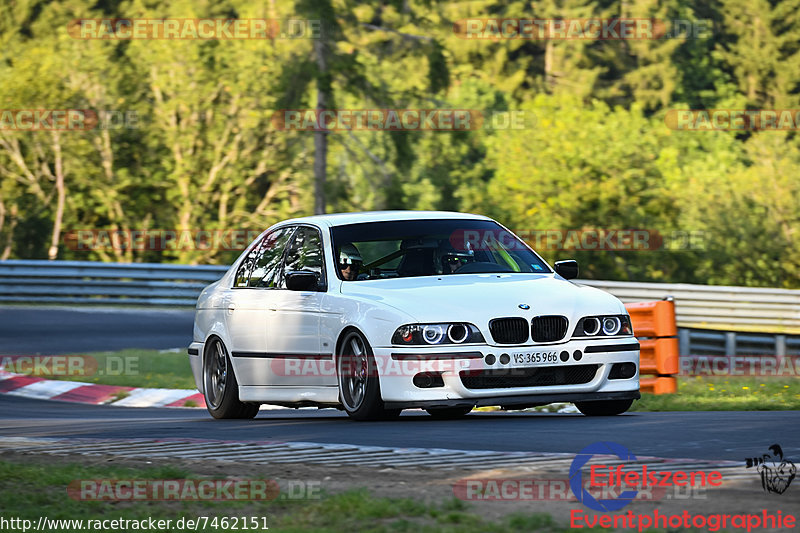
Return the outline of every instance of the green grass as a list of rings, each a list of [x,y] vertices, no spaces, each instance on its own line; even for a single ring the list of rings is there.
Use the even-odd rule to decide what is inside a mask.
[[[678,392],[674,394],[655,395],[651,394],[642,394],[642,399],[634,403],[632,411],[708,411],[731,410],[737,411],[752,410],[800,410],[800,391],[797,378],[719,377],[678,377]]]
[[[187,471],[172,467],[145,469],[99,466],[88,467],[75,464],[41,466],[0,461],[0,499],[3,503],[3,518],[13,517],[31,520],[35,525],[41,515],[50,519],[167,519],[194,518],[198,516],[241,517],[266,517],[266,523],[271,531],[308,531],[331,532],[345,531],[390,532],[482,532],[530,531],[553,532],[569,531],[567,527],[556,524],[547,514],[512,514],[496,521],[489,521],[471,511],[466,503],[456,499],[434,504],[405,498],[394,499],[373,497],[366,490],[353,490],[337,494],[322,493],[320,499],[300,500],[279,499],[258,502],[240,501],[216,502],[78,501],[68,496],[66,489],[71,481],[83,479],[167,479],[200,478]],[[75,531],[67,528],[58,531]]]

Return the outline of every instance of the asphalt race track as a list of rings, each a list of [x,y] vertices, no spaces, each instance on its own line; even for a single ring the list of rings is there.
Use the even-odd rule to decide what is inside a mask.
[[[577,453],[588,444],[599,441],[622,442],[634,455],[720,460],[742,460],[778,442],[788,457],[800,457],[800,412],[709,412],[633,413],[611,418],[592,418],[569,414],[511,413],[475,413],[457,421],[436,421],[419,411],[411,412],[392,422],[360,423],[351,421],[337,410],[262,410],[255,420],[214,420],[202,409],[131,408],[74,404],[0,395],[0,436],[11,437],[154,438],[188,438],[247,441],[290,441],[396,447],[446,448],[451,449]]]
[[[86,352],[114,351],[129,348],[163,349],[184,348],[191,342],[194,310],[166,310],[64,307],[0,307],[0,355],[56,355]]]
[[[606,440],[623,443],[636,455],[726,460],[740,460],[761,453],[774,443],[780,443],[787,457],[800,457],[800,411],[631,413],[616,417],[591,418],[570,414],[518,413],[475,413],[456,421],[435,421],[419,410],[405,413],[397,422],[355,423],[337,410],[262,410],[254,421],[214,420],[203,409],[132,408],[90,405],[27,399],[0,393],[0,437],[163,438],[191,438],[223,440],[335,443],[373,446],[576,453],[590,443]],[[193,311],[46,308],[0,307],[0,354],[56,354],[123,349],[134,347],[163,349],[187,346],[190,341]]]

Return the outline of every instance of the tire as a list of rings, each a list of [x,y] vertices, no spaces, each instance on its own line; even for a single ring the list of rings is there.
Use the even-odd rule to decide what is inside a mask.
[[[581,413],[587,416],[613,416],[621,414],[627,411],[633,403],[633,399],[627,400],[604,400],[598,401],[576,402],[575,405]]]
[[[473,410],[474,406],[463,406],[461,407],[437,408],[426,409],[427,413],[432,417],[436,419],[443,420],[456,419],[464,417]]]
[[[401,410],[395,409],[386,409],[381,396],[377,368],[372,350],[363,335],[354,330],[347,333],[340,344],[339,355],[337,359],[337,378],[341,403],[349,417],[354,420],[361,421],[387,420],[399,416]]]
[[[212,337],[207,344],[203,361],[203,373],[204,395],[207,409],[212,416],[217,419],[252,419],[257,415],[260,405],[258,404],[240,402],[238,396],[238,385],[228,352],[222,340],[216,337]]]

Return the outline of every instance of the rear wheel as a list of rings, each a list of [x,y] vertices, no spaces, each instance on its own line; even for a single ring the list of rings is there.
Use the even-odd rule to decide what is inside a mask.
[[[466,406],[464,407],[436,408],[426,409],[427,413],[435,419],[455,419],[464,417],[473,410],[473,406]]]
[[[337,371],[340,399],[345,410],[350,418],[360,421],[377,420],[384,420],[397,417],[401,411],[396,409],[385,409],[381,396],[377,368],[372,350],[363,335],[356,331],[350,331],[344,338],[340,346],[337,364]]]
[[[633,403],[633,398],[626,400],[604,400],[598,401],[576,402],[575,405],[581,413],[587,416],[612,416],[621,414],[627,411]]]
[[[258,414],[259,404],[240,402],[238,396],[238,384],[232,367],[227,349],[221,339],[215,337],[210,340],[205,352],[203,365],[204,393],[206,405],[209,412],[216,419],[248,419],[253,418]]]

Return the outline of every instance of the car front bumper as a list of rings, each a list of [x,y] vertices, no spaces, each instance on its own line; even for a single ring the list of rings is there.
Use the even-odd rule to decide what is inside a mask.
[[[510,346],[477,345],[454,347],[381,347],[373,349],[379,370],[382,397],[387,408],[424,408],[496,405],[514,407],[532,406],[558,402],[639,399],[639,344],[633,337],[596,340],[572,340],[562,344]],[[609,379],[613,364],[633,363],[636,369],[632,376],[624,379]],[[420,374],[437,376],[435,386],[420,386]],[[494,364],[486,361],[489,354],[494,355]],[[552,361],[553,353],[557,354],[557,361]],[[535,362],[537,355],[544,361]],[[575,379],[576,373],[585,377]],[[468,376],[480,376],[471,380]],[[566,352],[567,360],[561,358]]]

